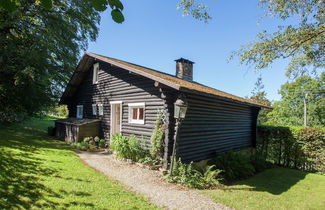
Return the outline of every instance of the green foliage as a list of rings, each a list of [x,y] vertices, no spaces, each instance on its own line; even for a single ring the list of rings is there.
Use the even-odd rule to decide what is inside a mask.
[[[106,140],[104,139],[100,139],[98,144],[100,148],[105,148],[106,146]]]
[[[164,149],[165,128],[164,119],[164,114],[161,112],[159,112],[155,123],[155,127],[153,131],[153,133],[150,140],[151,142],[150,154],[153,158],[154,159],[161,159],[163,155]]]
[[[180,159],[179,160],[174,162],[174,165],[172,170],[172,174],[169,174],[166,176],[166,180],[173,183],[178,183],[185,186],[192,188],[204,189],[217,186],[219,183],[219,179],[220,181],[219,175],[221,172],[220,170],[214,169],[214,166],[199,167],[195,167],[193,163],[188,164],[182,163]]]
[[[325,24],[324,21],[324,5],[323,1],[315,0],[285,0],[260,0],[260,4],[265,10],[268,16],[272,16],[280,18],[284,20],[288,18],[298,17],[299,23],[294,25],[279,26],[278,31],[271,33],[264,31],[257,35],[257,41],[242,47],[236,54],[240,56],[241,63],[250,64],[254,65],[256,69],[261,69],[269,67],[276,59],[281,59],[292,58],[287,68],[287,75],[295,77],[304,73],[311,69],[323,68],[325,63],[324,60],[325,56],[324,43]]]
[[[325,169],[324,161],[325,159],[325,129],[313,128],[280,127],[270,126],[259,126],[258,129],[257,154],[265,160],[282,166],[295,168],[308,171],[318,171],[324,173]]]
[[[142,149],[140,145],[140,141],[133,135],[128,138],[123,136],[120,134],[115,134],[112,138],[111,140],[110,147],[116,154],[117,158],[124,159],[131,159],[131,160],[136,162],[145,156],[146,152]]]
[[[303,128],[295,132],[295,137],[297,141],[301,146],[302,153],[304,154],[306,163],[303,167],[304,170],[314,170],[319,171],[323,173],[325,173],[325,130],[320,129],[316,128]]]
[[[49,10],[43,7],[48,5],[48,1],[33,1],[23,0],[19,1],[13,0],[3,0],[0,5],[0,70],[0,112],[6,111],[8,113],[25,113],[29,115],[33,115],[41,111],[45,111],[56,103],[61,94],[77,63],[80,53],[86,49],[88,41],[93,41],[97,38],[98,31],[97,27],[100,19],[99,13],[92,8],[89,1],[68,0],[66,1],[52,1],[52,8]],[[10,2],[15,6],[13,12],[2,8]],[[41,6],[38,2],[43,2]]]
[[[184,16],[193,15],[191,16],[198,20],[203,21],[206,23],[208,23],[212,18],[208,13],[208,6],[204,4],[200,3],[198,3],[194,0],[180,0],[180,3],[177,5],[178,9],[182,9],[183,13]]]
[[[124,17],[121,11],[125,8],[120,0],[89,0],[89,8],[91,5],[91,9],[101,12],[106,10],[109,5],[112,10],[112,14],[111,12],[112,18],[113,20],[118,23],[122,23],[124,21]],[[17,0],[2,0],[0,4],[0,8],[9,12],[15,12],[22,4],[22,2]],[[41,0],[33,2],[33,5],[37,7],[41,5],[42,9],[49,10],[54,9],[56,5],[58,2],[57,1],[49,0]],[[71,1],[74,3],[77,1]]]
[[[137,162],[144,164],[144,165],[153,166],[160,166],[161,162],[161,160],[159,159],[152,158],[152,156],[146,154],[145,157],[144,157],[138,160],[140,161]]]
[[[232,181],[247,178],[254,175],[256,171],[255,168],[252,163],[250,155],[239,152],[235,152],[232,151],[220,154],[219,154],[214,158],[207,163],[213,165],[218,169],[223,171],[222,172],[221,174],[226,181]]]
[[[260,74],[255,84],[255,86],[251,94],[253,94],[248,98],[251,100],[259,103],[266,106],[271,107],[271,103],[266,97],[267,94],[266,93],[264,90],[264,86],[262,82],[262,78]],[[270,109],[262,108],[261,109],[259,112],[257,122],[258,124],[262,124],[266,122],[267,120],[267,114],[271,111]]]
[[[303,76],[296,79],[293,82],[282,85],[279,92],[282,96],[282,100],[274,104],[274,110],[267,115],[268,120],[267,124],[287,126],[287,125],[294,126],[302,126],[304,121],[304,97],[306,97],[307,103],[307,125],[312,127],[317,126],[325,126],[325,89],[324,91],[325,83],[325,71],[318,77],[313,78],[309,76]]]
[[[59,105],[61,106],[57,106],[49,108],[48,114],[51,115],[64,118],[67,118],[69,113],[67,105]]]
[[[24,111],[14,112],[13,111],[10,106],[8,107],[3,107],[3,109],[0,109],[0,124],[7,124],[15,122],[20,122],[28,118],[28,114],[25,112]],[[1,87],[1,83],[0,85]],[[1,89],[0,91],[1,93]],[[1,101],[0,103],[1,105]]]
[[[99,143],[100,139],[97,135],[94,139],[95,142],[98,143]]]
[[[94,146],[92,145],[91,145],[88,143],[84,141],[82,142],[72,143],[70,144],[72,148],[79,150],[85,151],[90,150],[96,149],[92,147]]]

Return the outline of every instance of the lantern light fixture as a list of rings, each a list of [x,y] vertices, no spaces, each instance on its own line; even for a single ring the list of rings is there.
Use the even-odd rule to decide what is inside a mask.
[[[178,98],[174,104],[174,118],[177,119],[183,119],[185,118],[188,106],[187,101],[183,98]]]

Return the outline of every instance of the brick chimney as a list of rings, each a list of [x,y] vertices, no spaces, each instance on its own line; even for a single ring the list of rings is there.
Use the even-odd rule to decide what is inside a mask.
[[[176,76],[179,78],[190,81],[193,81],[193,66],[194,62],[191,61],[183,58],[182,58],[175,60],[176,62]]]

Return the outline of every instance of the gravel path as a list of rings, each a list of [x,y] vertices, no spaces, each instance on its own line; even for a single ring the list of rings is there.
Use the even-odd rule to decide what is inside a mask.
[[[140,166],[122,161],[116,160],[113,155],[102,153],[78,152],[77,154],[81,159],[84,162],[89,166],[101,172],[107,176],[116,180],[128,186],[130,190],[137,192],[148,198],[153,203],[160,207],[167,209],[229,209],[229,208],[220,204],[216,203],[209,197],[199,193],[195,190],[189,189],[169,183],[165,182],[162,178],[161,172],[147,169],[140,167]]]

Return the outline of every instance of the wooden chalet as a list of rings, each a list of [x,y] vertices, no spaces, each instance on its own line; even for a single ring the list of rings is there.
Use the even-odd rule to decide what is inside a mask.
[[[254,146],[256,139],[256,125],[258,113],[262,105],[246,99],[211,88],[193,81],[193,62],[182,58],[176,61],[176,76],[171,75],[138,65],[112,58],[92,53],[86,52],[82,58],[60,100],[60,104],[67,104],[69,111],[69,119],[56,121],[56,135],[68,141],[79,141],[88,136],[100,135],[109,141],[110,137],[117,132],[127,136],[134,134],[139,137],[144,148],[150,147],[150,139],[158,112],[164,112],[166,125],[164,159],[168,163],[173,150],[175,129],[174,104],[179,97],[185,98],[188,105],[187,113],[179,128],[177,144],[177,156],[186,162],[203,160],[214,156],[217,152],[221,152]],[[84,126],[89,123],[92,125]]]

